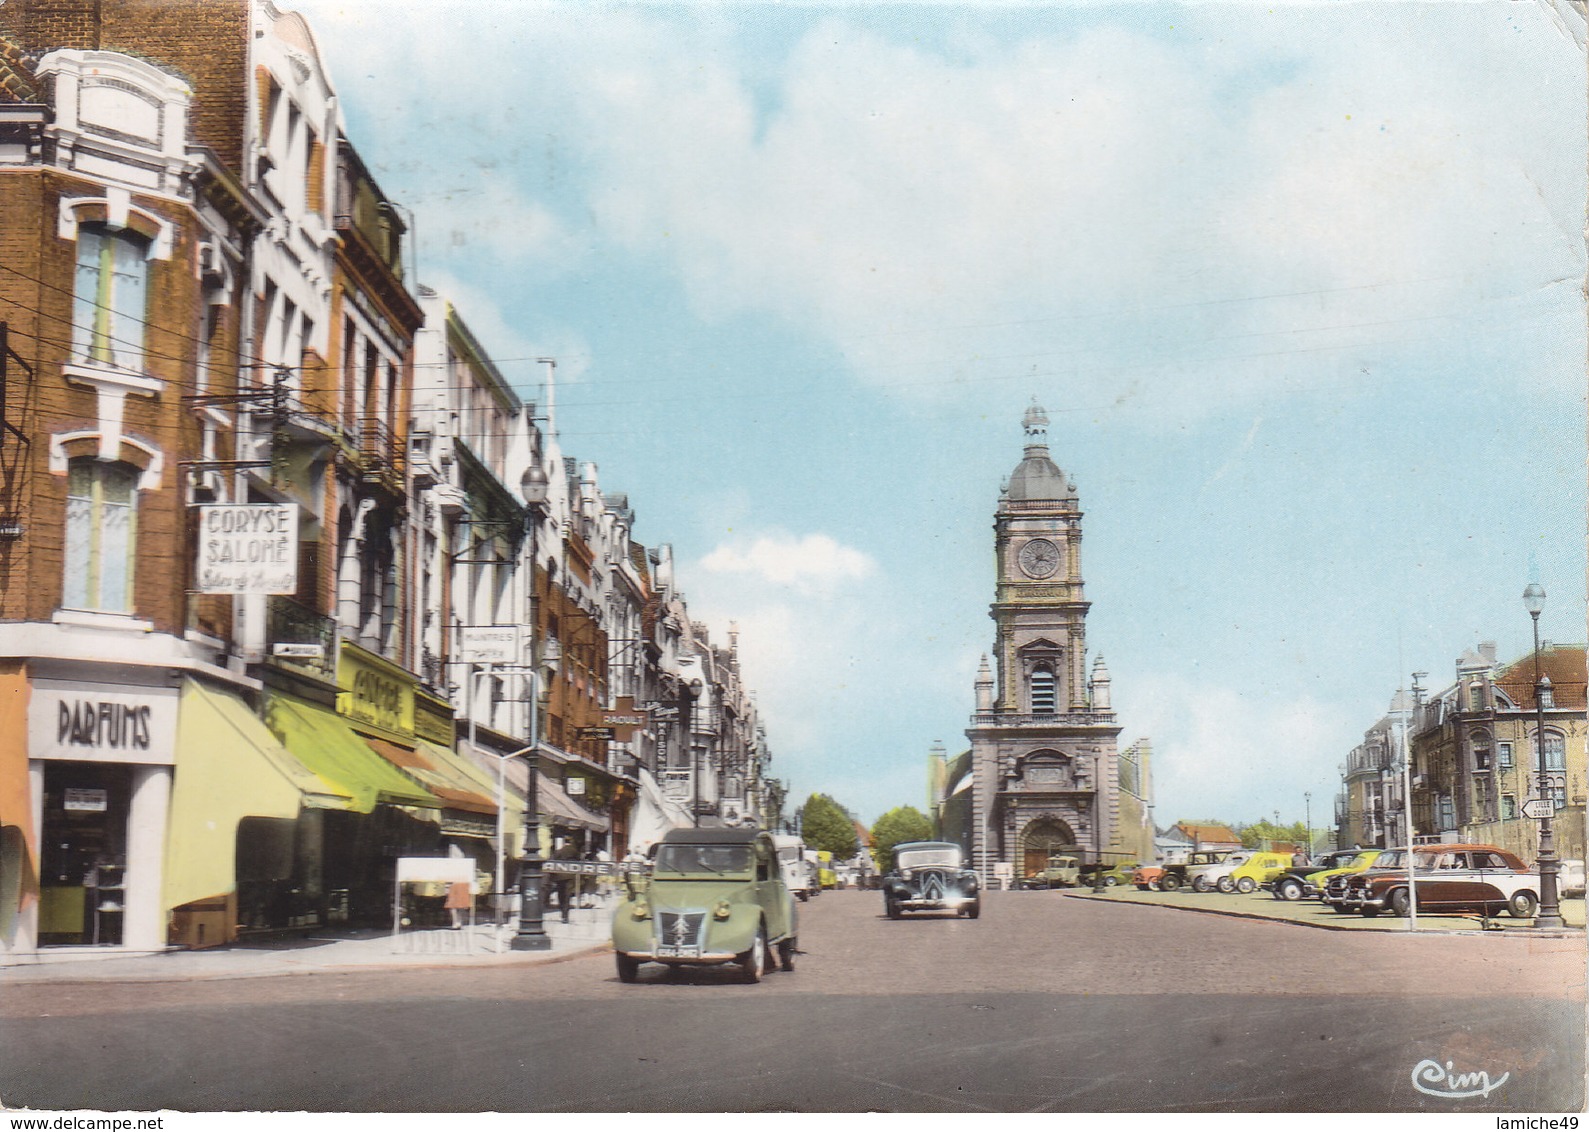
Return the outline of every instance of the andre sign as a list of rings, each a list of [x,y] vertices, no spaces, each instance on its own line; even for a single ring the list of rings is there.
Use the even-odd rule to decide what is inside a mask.
[[[297,592],[298,528],[298,508],[296,504],[209,504],[196,507],[199,517],[199,539],[196,575],[198,592],[216,594],[277,595]]]

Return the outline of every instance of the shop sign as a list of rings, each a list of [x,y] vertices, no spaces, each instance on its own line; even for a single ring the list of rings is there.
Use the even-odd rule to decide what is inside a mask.
[[[196,567],[197,588],[199,593],[245,595],[291,595],[297,592],[298,540],[299,513],[297,504],[207,504],[198,506],[199,522],[198,555]]]
[[[338,696],[338,710],[357,722],[408,735],[414,734],[415,712],[415,685],[412,676],[344,642],[340,655],[338,684],[345,694]]]
[[[414,721],[414,733],[417,738],[448,748],[452,747],[454,739],[454,724],[450,714],[445,714],[425,701],[416,702]]]
[[[587,784],[585,779],[581,777],[571,777],[566,780],[567,793],[571,796],[581,796],[587,794]]]
[[[63,808],[67,811],[86,812],[106,812],[108,808],[108,792],[104,789],[66,788],[64,792]]]
[[[583,727],[578,729],[578,738],[582,740],[597,741],[612,741],[615,737],[615,729],[610,727]]]
[[[34,682],[29,703],[29,753],[32,758],[143,763],[172,763],[178,702],[177,690],[170,688],[66,682],[40,679]]]
[[[462,661],[477,664],[519,664],[522,658],[521,627],[516,625],[461,626],[459,641],[459,657]]]

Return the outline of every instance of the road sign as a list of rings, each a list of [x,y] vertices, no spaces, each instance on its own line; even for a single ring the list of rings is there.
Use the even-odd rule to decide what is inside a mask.
[[[1523,817],[1533,819],[1541,819],[1553,817],[1555,812],[1555,806],[1553,800],[1548,798],[1535,798],[1525,802],[1523,808]]]

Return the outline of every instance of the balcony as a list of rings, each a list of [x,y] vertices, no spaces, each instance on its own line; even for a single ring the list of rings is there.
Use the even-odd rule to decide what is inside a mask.
[[[274,656],[276,661],[310,669],[327,679],[335,676],[336,623],[332,618],[318,613],[289,597],[273,596],[268,598],[266,628],[269,651],[274,654],[276,645],[301,646],[288,651],[303,654]],[[318,649],[318,653],[311,653],[310,647]]]
[[[974,727],[1007,727],[1012,728],[1086,726],[1112,726],[1116,721],[1115,713],[1110,711],[1073,710],[1051,714],[1024,714],[997,712],[978,712],[973,715],[972,722]]]
[[[390,425],[380,417],[367,416],[360,419],[357,437],[356,465],[363,483],[378,485],[395,492],[402,490],[405,464],[404,453]]]

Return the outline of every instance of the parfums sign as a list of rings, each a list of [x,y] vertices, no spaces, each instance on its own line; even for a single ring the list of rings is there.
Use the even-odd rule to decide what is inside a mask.
[[[297,504],[207,504],[196,507],[199,517],[198,557],[196,567],[197,591],[212,594],[267,595],[295,594],[297,587],[298,539],[299,514]]]

